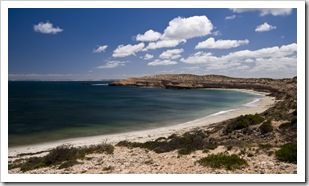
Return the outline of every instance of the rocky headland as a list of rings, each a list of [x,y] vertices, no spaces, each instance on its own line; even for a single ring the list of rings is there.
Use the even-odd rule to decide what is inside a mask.
[[[282,79],[260,78],[236,78],[219,75],[203,75],[181,74],[164,74],[162,75],[146,76],[138,78],[129,78],[125,80],[114,81],[108,85],[111,86],[126,86],[149,87],[154,87],[172,89],[185,89],[208,88],[221,88],[244,89],[249,89],[262,92],[268,92],[273,94],[271,95],[276,95],[283,94],[293,96],[293,93],[291,89],[296,89],[297,77],[291,78]]]

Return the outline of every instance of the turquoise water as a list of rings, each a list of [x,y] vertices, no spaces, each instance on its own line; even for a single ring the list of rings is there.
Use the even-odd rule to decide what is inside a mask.
[[[241,106],[262,96],[259,95],[231,90],[212,90],[208,89],[190,90],[176,90],[153,88],[121,87],[106,86],[108,82],[90,82],[91,86],[83,86],[83,82],[21,82],[9,81],[8,133],[9,139],[9,146],[15,146],[45,142],[77,137],[91,136],[105,134],[109,134],[148,129],[171,125],[180,124],[220,112],[241,107]]]

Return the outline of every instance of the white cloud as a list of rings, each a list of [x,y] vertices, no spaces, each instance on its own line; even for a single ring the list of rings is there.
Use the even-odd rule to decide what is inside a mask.
[[[225,17],[225,20],[231,20],[236,18],[236,15],[233,15]]]
[[[276,46],[274,47],[264,48],[257,50],[252,51],[248,50],[244,50],[230,53],[226,55],[222,56],[216,56],[211,53],[203,52],[198,52],[189,56],[188,58],[183,58],[179,61],[189,64],[203,65],[207,70],[220,70],[221,73],[223,69],[224,70],[228,70],[230,74],[234,71],[247,69],[246,73],[255,73],[263,75],[267,72],[274,72],[274,77],[276,71],[278,76],[281,73],[292,74],[292,75],[296,73],[297,59],[297,43],[293,43],[288,45],[284,45],[280,47]]]
[[[146,51],[150,49],[152,50],[160,48],[166,48],[175,47],[181,43],[184,42],[185,44],[186,40],[159,40],[161,41],[153,42],[149,43],[147,47],[143,49],[145,50],[142,51]]]
[[[58,27],[54,27],[53,24],[47,21],[46,23],[42,22],[38,23],[37,25],[33,25],[33,28],[35,32],[37,32],[47,34],[58,34],[56,33],[61,32],[64,30]]]
[[[140,58],[143,58],[141,59],[147,60],[152,59],[154,56],[150,54],[145,54],[145,56]]]
[[[159,58],[164,59],[176,59],[181,57],[181,55],[180,54],[185,50],[181,49],[174,49],[172,50],[167,50],[165,51],[161,54],[160,54]]]
[[[161,60],[157,59],[147,64],[150,66],[154,66],[165,65],[173,65],[178,63],[176,61],[166,60]]]
[[[143,34],[144,35],[139,34],[136,36],[136,40],[139,41],[156,41],[160,39],[161,35],[161,33],[153,31],[154,30],[148,30],[148,31]]]
[[[182,17],[175,18],[169,22],[169,26],[166,28],[161,38],[161,39],[166,40],[176,40],[189,39],[191,38],[205,36],[212,33],[213,26],[210,20],[205,16],[192,16],[194,17],[184,18],[180,18]]]
[[[212,35],[217,36],[222,35],[220,31],[216,31],[212,32]]]
[[[104,65],[96,67],[98,69],[104,69],[115,68],[119,66],[125,66],[125,62],[117,61],[106,61],[108,62]]]
[[[105,51],[108,46],[109,45],[102,45],[104,46],[99,46],[98,48],[93,50],[93,53],[98,53],[105,52]]]
[[[125,45],[120,45],[113,51],[113,55],[111,56],[116,57],[124,57],[132,55],[136,55],[134,54],[142,50],[144,47],[145,46],[144,43],[140,43],[136,45],[132,45],[130,44],[123,46]]]
[[[216,62],[219,60],[218,57],[212,55],[212,53],[206,52],[198,52],[194,54],[185,59],[185,58],[180,59],[180,61],[185,62],[183,63],[194,64],[203,64],[207,63]]]
[[[266,22],[262,24],[257,26],[255,30],[257,32],[263,32],[273,30],[277,28],[276,26],[270,25]]]
[[[248,12],[255,11],[259,11],[261,16],[264,16],[270,14],[274,16],[278,16],[289,15],[292,13],[292,8],[232,8],[232,11],[238,13]]]
[[[213,49],[226,49],[238,47],[242,45],[248,44],[249,42],[249,40],[219,40],[215,41],[215,39],[211,37],[204,41],[198,43],[195,49],[204,49],[208,48]]]

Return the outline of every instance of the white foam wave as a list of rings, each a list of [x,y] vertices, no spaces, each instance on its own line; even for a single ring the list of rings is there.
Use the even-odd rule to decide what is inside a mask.
[[[90,84],[93,86],[108,86],[108,84]]]
[[[195,123],[199,123],[201,121],[205,120],[207,118],[215,116],[224,114],[238,110],[239,110],[239,108],[237,109],[233,109],[221,111],[215,113],[202,118],[197,119],[183,123],[179,124],[180,126],[185,125],[189,125]]]
[[[255,99],[251,102],[245,104],[242,106],[253,107],[257,107],[260,100],[261,99],[257,98]]]
[[[209,115],[208,117],[220,115],[230,112],[237,110],[239,109],[229,109],[231,110],[220,111],[216,113]]]

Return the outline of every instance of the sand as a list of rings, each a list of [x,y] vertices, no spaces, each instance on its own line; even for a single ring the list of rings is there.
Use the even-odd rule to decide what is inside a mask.
[[[24,146],[14,147],[8,149],[8,153],[9,157],[13,157],[19,154],[24,153],[32,153],[44,151],[51,149],[63,144],[70,144],[74,146],[81,146],[98,144],[104,142],[115,144],[120,141],[124,140],[140,142],[146,142],[144,141],[154,140],[160,137],[167,137],[174,133],[179,134],[189,131],[195,128],[201,127],[220,122],[237,117],[241,115],[250,114],[260,113],[266,110],[271,107],[275,102],[275,97],[264,96],[257,102],[251,105],[243,106],[239,109],[231,110],[228,112],[223,112],[219,113],[182,124],[171,126],[148,130],[139,131],[108,135],[104,135],[88,137],[76,138],[63,140],[52,142]],[[265,95],[265,93],[257,92],[253,92],[256,93]],[[246,90],[240,90],[243,91],[248,91]]]

